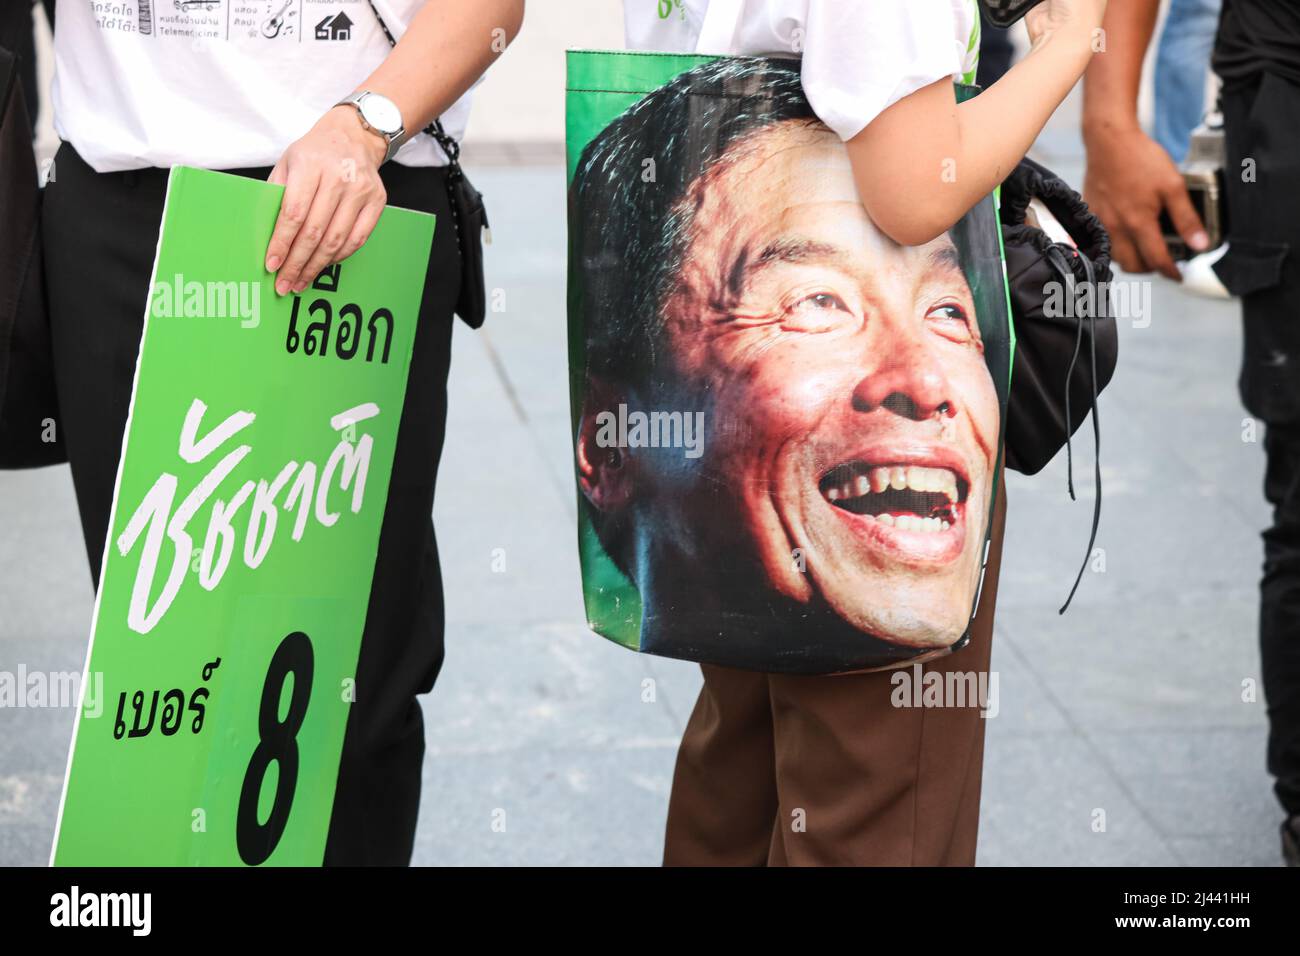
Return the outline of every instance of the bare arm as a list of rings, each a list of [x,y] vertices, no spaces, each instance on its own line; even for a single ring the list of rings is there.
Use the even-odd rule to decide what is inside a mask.
[[[1030,54],[975,99],[957,105],[950,80],[933,83],[890,107],[847,144],[860,195],[869,214],[882,230],[903,245],[925,244],[943,233],[1006,178],[1027,152],[1051,116],[1087,68],[1106,7],[1106,0],[1051,0],[1032,11],[1026,21],[1033,41]]]
[[[524,0],[434,0],[425,4],[413,19],[406,33],[382,64],[358,88],[383,94],[399,106],[409,138],[447,110],[481,77],[521,29],[525,6]]]
[[[1128,272],[1157,271],[1173,280],[1181,277],[1163,239],[1158,216],[1166,208],[1176,229],[1193,250],[1203,251],[1209,240],[1188,196],[1183,179],[1168,154],[1141,129],[1136,109],[1144,59],[1158,18],[1159,0],[1126,0],[1111,6],[1106,16],[1107,52],[1096,58],[1086,73],[1083,129],[1088,161],[1084,197],[1111,233],[1114,260]]]
[[[1144,60],[1158,17],[1160,0],[1127,0],[1112,6],[1107,12],[1103,24],[1107,41],[1105,55],[1097,58],[1090,66],[1085,77],[1084,94],[1085,123],[1090,118],[1101,127],[1134,127],[1138,125],[1137,104]]]
[[[349,257],[365,242],[383,210],[387,196],[378,172],[388,145],[380,134],[363,128],[353,107],[336,107],[328,111],[309,132],[287,149],[268,180],[286,186],[280,212],[266,252],[266,270],[277,273],[276,290],[281,294],[305,288],[326,265]],[[424,4],[386,60],[357,88],[385,95],[398,106],[409,139],[465,93],[516,36],[522,24],[525,0],[441,0]]]

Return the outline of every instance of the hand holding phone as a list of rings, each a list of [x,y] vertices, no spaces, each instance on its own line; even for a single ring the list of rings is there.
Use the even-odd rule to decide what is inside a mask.
[[[1213,250],[1223,243],[1227,232],[1227,215],[1225,181],[1226,150],[1222,126],[1203,125],[1193,132],[1187,157],[1180,168],[1187,190],[1188,196],[1204,228],[1206,247],[1202,250],[1193,249],[1183,238],[1175,227],[1167,210],[1161,214],[1160,225],[1171,256],[1176,261],[1185,261],[1204,251]]]

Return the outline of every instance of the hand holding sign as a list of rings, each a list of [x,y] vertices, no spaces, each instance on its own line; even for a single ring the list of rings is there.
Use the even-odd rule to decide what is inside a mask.
[[[53,858],[58,865],[317,864],[322,860],[350,699],[344,691],[355,674],[433,226],[432,216],[386,209],[366,247],[315,285],[306,300],[266,295],[260,322],[250,326],[211,304],[245,301],[270,290],[261,245],[281,208],[279,187],[223,174],[180,168],[173,170],[153,278],[187,293],[151,300],[147,316],[87,663],[117,707],[79,713]],[[362,317],[387,316],[375,348],[341,355],[325,321],[317,350],[289,349],[292,323],[312,312],[356,317],[346,341],[360,340]]]

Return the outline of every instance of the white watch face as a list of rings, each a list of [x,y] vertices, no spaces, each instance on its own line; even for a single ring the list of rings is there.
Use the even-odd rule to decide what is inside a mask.
[[[371,93],[361,98],[358,105],[366,122],[377,130],[390,136],[395,135],[402,129],[402,120],[400,112],[394,103],[382,95]]]

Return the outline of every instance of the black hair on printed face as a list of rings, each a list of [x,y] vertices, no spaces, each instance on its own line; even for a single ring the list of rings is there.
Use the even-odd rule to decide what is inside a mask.
[[[579,159],[570,191],[571,261],[578,272],[571,286],[582,306],[589,374],[628,386],[647,385],[669,370],[663,367],[662,309],[678,277],[695,211],[681,203],[691,185],[744,137],[787,120],[817,120],[802,89],[798,60],[726,57],[687,71],[632,106],[587,145]]]

